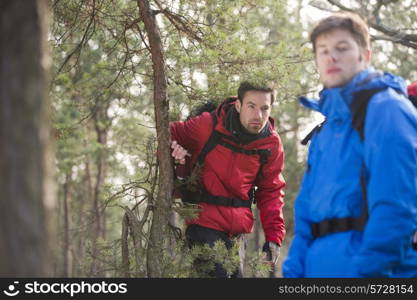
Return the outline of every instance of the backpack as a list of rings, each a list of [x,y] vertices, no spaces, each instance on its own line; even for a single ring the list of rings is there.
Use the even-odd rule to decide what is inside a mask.
[[[317,238],[332,233],[353,230],[363,231],[368,218],[368,212],[365,170],[365,166],[363,162],[360,180],[363,198],[362,213],[359,217],[352,217],[328,219],[311,225],[312,234],[314,238]],[[367,109],[369,102],[374,95],[386,89],[384,88],[376,88],[374,89],[367,89],[359,91],[353,94],[353,99],[350,107],[352,115],[352,126],[358,133],[362,142],[365,140],[364,132]],[[306,145],[313,136],[315,134],[319,132],[326,121],[325,120],[312,129],[301,142],[301,144]],[[415,89],[411,94],[409,89],[408,98],[417,110],[417,83],[415,83]],[[417,232],[412,245],[414,249],[417,249]]]
[[[236,137],[223,134],[215,130],[218,121],[217,108],[212,102],[206,102],[199,106],[187,119],[198,116],[204,112],[210,112],[212,119],[212,132],[206,143],[203,147],[198,156],[195,164],[192,168],[190,174],[180,180],[179,189],[182,195],[182,201],[185,202],[195,204],[202,202],[217,205],[236,207],[251,207],[252,203],[255,203],[255,185],[249,192],[249,201],[237,198],[231,198],[212,195],[203,188],[201,184],[194,182],[200,178],[200,172],[205,161],[207,154],[214,149],[217,145],[221,145],[233,151],[247,155],[258,155],[260,160],[260,167],[257,174],[257,178],[262,175],[262,168],[267,163],[270,153],[270,149],[258,149],[248,150],[237,147],[228,141],[240,144]],[[219,105],[222,106],[228,104],[237,100],[237,97],[229,97]]]

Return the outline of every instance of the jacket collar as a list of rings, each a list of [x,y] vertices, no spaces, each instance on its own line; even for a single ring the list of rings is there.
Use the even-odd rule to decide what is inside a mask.
[[[274,128],[274,120],[270,117],[268,121],[263,129],[260,134],[254,135],[246,133],[239,134],[238,132],[234,133],[233,132],[232,128],[240,130],[240,128],[235,128],[238,126],[230,126],[229,122],[233,120],[229,119],[233,116],[232,115],[235,110],[234,106],[236,101],[240,101],[235,97],[229,97],[217,108],[216,112],[218,120],[216,128],[219,132],[229,135],[234,136],[239,139],[241,144],[248,144],[252,142],[266,138],[272,135]],[[237,117],[238,119],[238,114],[236,111]],[[239,120],[236,121],[240,122]]]
[[[300,97],[299,100],[301,104],[308,108],[319,112],[329,119],[343,119],[350,116],[350,105],[352,101],[352,95],[356,92],[365,89],[370,89],[387,87],[391,87],[401,93],[405,94],[406,85],[404,81],[401,77],[395,76],[389,73],[385,73],[378,71],[371,67],[370,67],[360,72],[348,83],[341,87],[326,89],[324,89],[319,93],[320,99],[310,99],[306,97]]]

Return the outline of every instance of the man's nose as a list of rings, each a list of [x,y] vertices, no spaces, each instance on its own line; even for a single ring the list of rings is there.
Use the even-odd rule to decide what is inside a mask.
[[[330,51],[328,57],[327,56],[328,61],[333,63],[334,62],[338,61],[339,57],[337,53],[335,52],[337,51]]]
[[[263,119],[262,118],[262,113],[261,109],[256,109],[255,112],[255,117],[259,120]]]

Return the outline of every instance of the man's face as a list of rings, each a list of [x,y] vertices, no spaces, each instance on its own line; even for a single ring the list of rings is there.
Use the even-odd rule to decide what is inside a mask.
[[[336,29],[329,32],[324,33],[318,36],[315,42],[316,50],[316,63],[321,81],[326,88],[330,88],[339,87],[347,83],[359,72],[365,69],[369,64],[371,56],[371,50],[360,47],[348,30]]]
[[[242,103],[238,100],[235,104],[236,109],[240,115],[240,121],[242,125],[249,133],[256,134],[260,133],[263,128],[267,122],[270,115],[271,109],[271,92],[253,91],[247,91],[242,99]]]

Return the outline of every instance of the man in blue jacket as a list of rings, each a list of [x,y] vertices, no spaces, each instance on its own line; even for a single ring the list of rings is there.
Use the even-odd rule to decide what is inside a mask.
[[[307,107],[323,114],[326,120],[313,134],[310,141],[307,169],[295,205],[295,234],[283,267],[283,277],[417,277],[417,110],[407,98],[406,85],[402,78],[386,73],[379,72],[370,67],[371,53],[368,26],[355,14],[336,14],[322,20],[313,30],[310,37],[314,50],[317,69],[324,88],[320,93],[320,100],[313,100],[302,97],[300,101]],[[360,126],[355,126],[359,119]]]

